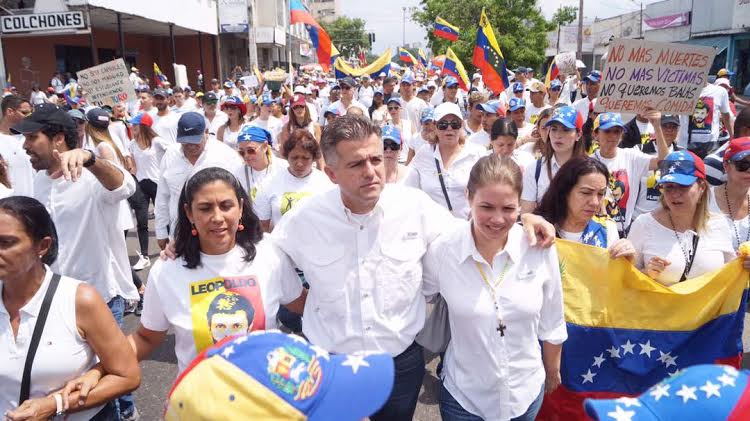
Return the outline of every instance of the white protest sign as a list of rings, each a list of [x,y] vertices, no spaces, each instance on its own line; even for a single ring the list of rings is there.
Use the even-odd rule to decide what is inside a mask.
[[[96,105],[107,105],[114,106],[116,103],[132,101],[136,99],[135,89],[129,78],[128,71],[122,57],[118,59],[77,72],[77,80],[84,91],[87,102]]]
[[[187,71],[186,66],[182,64],[173,64],[173,68],[175,76],[175,86],[180,86],[178,87],[184,88],[188,86],[188,82]]]
[[[607,61],[602,72],[603,78],[599,95],[595,108],[597,112],[609,111],[614,112],[637,113],[650,107],[665,113],[676,114],[692,114],[702,88],[706,85],[708,71],[712,64],[716,53],[715,48],[672,43],[660,43],[640,40],[624,39],[616,39],[609,48]]]
[[[555,62],[557,66],[560,73],[565,75],[576,74],[577,69],[576,66],[576,52],[567,52],[565,53],[561,53],[555,56]]]

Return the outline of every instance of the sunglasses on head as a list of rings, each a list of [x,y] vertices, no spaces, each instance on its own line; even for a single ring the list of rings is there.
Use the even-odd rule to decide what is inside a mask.
[[[733,161],[733,164],[736,170],[740,172],[747,172],[750,168],[750,161],[745,160],[743,159],[744,160]]]
[[[442,131],[447,129],[450,128],[454,130],[458,130],[462,127],[462,123],[460,121],[454,120],[452,121],[441,121],[437,123],[437,129]]]
[[[384,139],[384,149],[387,150],[397,151],[401,148],[400,147],[396,142],[390,139],[386,139],[385,141]]]

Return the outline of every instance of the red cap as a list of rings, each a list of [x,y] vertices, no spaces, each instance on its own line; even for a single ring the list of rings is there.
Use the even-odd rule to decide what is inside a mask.
[[[736,138],[731,140],[724,154],[724,162],[735,161],[743,159],[750,154],[750,137],[742,137],[740,138]]]
[[[306,107],[306,103],[305,96],[301,94],[296,94],[293,98],[291,105],[291,107],[294,107],[300,105],[305,105]]]

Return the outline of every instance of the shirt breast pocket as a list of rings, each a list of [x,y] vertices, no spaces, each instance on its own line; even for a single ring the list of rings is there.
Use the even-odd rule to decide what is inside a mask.
[[[343,266],[345,251],[343,247],[327,246],[307,249],[303,252],[310,264],[303,269],[305,273],[305,278],[310,284],[310,296],[307,302],[313,304],[312,310],[319,313],[325,317],[338,317],[346,315],[347,302],[346,293],[347,289],[346,280],[346,271]]]
[[[420,241],[402,241],[395,244],[381,246],[381,255],[380,264],[376,270],[377,294],[380,298],[381,309],[387,314],[395,315],[402,314],[413,302],[421,287],[422,280],[421,257],[424,253],[424,248]]]

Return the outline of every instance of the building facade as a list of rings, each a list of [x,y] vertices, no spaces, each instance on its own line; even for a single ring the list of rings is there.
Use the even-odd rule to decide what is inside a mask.
[[[311,11],[316,20],[329,23],[335,20],[340,15],[339,0],[312,0],[311,5]]]

